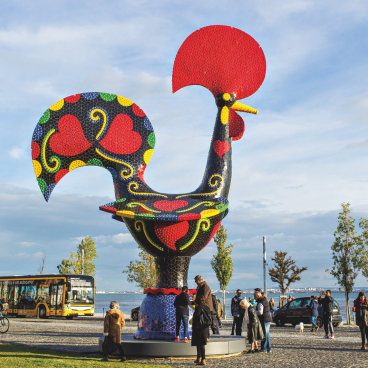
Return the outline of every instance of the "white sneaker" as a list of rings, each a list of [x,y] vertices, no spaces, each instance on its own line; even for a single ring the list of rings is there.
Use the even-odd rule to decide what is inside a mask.
[[[334,335],[331,335],[330,339],[334,339],[335,338]]]

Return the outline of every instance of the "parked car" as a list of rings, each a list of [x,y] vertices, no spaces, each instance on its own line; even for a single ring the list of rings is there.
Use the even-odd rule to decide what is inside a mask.
[[[305,305],[310,305],[310,299],[311,298],[307,297],[295,299],[289,302],[281,308],[277,309],[273,314],[273,320],[277,326],[284,326],[284,324],[289,323],[295,326],[301,322],[305,324],[310,324],[309,313],[309,308],[305,307]],[[332,318],[333,326],[336,327],[342,322],[341,310],[337,302],[334,299],[333,306],[333,316]],[[318,304],[318,310],[319,316],[317,317],[316,322],[317,326],[322,327],[323,325],[323,316],[322,305]]]
[[[137,307],[131,310],[131,320],[134,321],[138,321],[140,309],[140,306]]]

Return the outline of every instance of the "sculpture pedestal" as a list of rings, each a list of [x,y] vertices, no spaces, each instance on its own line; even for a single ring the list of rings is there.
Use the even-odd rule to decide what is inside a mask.
[[[126,356],[131,357],[179,357],[196,357],[197,353],[195,346],[191,346],[191,344],[182,342],[178,343],[173,341],[138,340],[133,338],[133,335],[127,334],[122,334],[121,338],[121,342]],[[217,356],[232,356],[240,353],[246,349],[246,341],[245,337],[235,336],[231,336],[211,335],[210,340],[206,346],[206,357]],[[99,351],[102,352],[102,344],[105,338],[101,337],[99,339]],[[117,351],[111,355],[119,356],[119,352]]]
[[[180,294],[181,290],[173,289],[163,289],[159,288],[151,289],[145,289],[146,296],[141,304],[138,322],[138,329],[134,334],[134,338],[138,339],[161,340],[174,340],[176,337],[176,310],[174,306],[174,302],[177,295]],[[179,336],[182,340],[184,337],[184,332],[183,325],[181,324]],[[188,334],[188,338],[191,338],[192,332],[192,327],[189,323]],[[195,294],[196,290],[187,290],[189,295]],[[194,312],[192,308],[189,308],[190,315],[190,319]]]

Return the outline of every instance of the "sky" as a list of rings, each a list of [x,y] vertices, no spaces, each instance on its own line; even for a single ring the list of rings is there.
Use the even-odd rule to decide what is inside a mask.
[[[276,250],[286,251],[300,267],[308,267],[295,287],[335,287],[335,280],[325,270],[332,267],[331,250],[342,202],[350,202],[357,229],[360,217],[368,217],[368,173],[367,168],[368,138],[368,9],[367,1],[240,1],[229,3],[217,0],[194,2],[172,0],[150,1],[55,1],[29,2],[13,1],[1,5],[0,22],[0,240],[0,275],[35,275],[45,252],[47,273],[57,273],[57,266],[88,235],[92,236],[97,246],[96,275],[96,290],[137,290],[122,272],[130,261],[138,258],[137,246],[124,224],[113,220],[98,207],[114,200],[114,190],[109,172],[97,167],[80,168],[70,173],[59,182],[47,204],[44,200],[33,171],[30,146],[33,131],[44,110],[62,98],[76,93],[100,91],[121,95],[132,100],[144,110],[153,125],[156,136],[155,150],[145,173],[145,181],[156,191],[170,193],[185,193],[196,189],[202,178],[217,110],[211,93],[201,86],[190,86],[171,94],[171,73],[177,50],[191,33],[204,26],[220,24],[238,28],[249,34],[262,46],[267,62],[266,80],[255,94],[241,101],[259,111],[258,115],[242,114],[247,126],[243,138],[233,143],[233,172],[229,214],[222,222],[228,232],[228,243],[233,243],[234,274],[227,289],[263,287],[262,237],[266,235],[268,263]],[[191,259],[188,285],[195,288],[194,275],[201,274],[214,290],[220,287],[209,263],[217,248],[213,242]],[[367,280],[359,274],[356,286],[367,286]],[[268,279],[268,288],[278,287]]]

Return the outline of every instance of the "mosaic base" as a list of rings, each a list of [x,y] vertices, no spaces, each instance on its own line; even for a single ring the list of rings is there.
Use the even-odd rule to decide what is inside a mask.
[[[141,305],[138,323],[138,329],[133,336],[137,339],[168,340],[174,340],[176,336],[176,310],[174,306],[176,295],[167,295],[157,294],[158,295],[147,294]],[[181,325],[179,337],[183,340],[183,325]],[[188,334],[190,339],[192,333],[192,329],[190,324]],[[191,318],[193,311],[190,307],[189,309]]]

